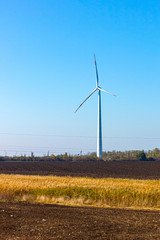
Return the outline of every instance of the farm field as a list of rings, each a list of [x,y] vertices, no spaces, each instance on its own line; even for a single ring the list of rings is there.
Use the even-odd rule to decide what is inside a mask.
[[[72,240],[70,239],[89,240],[96,239],[115,240],[119,239],[132,240],[156,240],[160,239],[160,212],[156,211],[147,211],[133,210],[115,209],[107,208],[109,209],[86,207],[69,207],[65,206],[36,204],[20,203],[0,203],[0,240],[12,240],[16,239],[25,240],[52,240],[65,239]]]
[[[78,206],[87,206],[108,207],[131,208],[145,209],[160,210],[160,180],[141,180],[131,179],[109,178],[97,178],[61,176],[48,176],[26,175],[4,174],[0,174],[0,201],[8,201],[17,202],[24,201],[34,203],[45,203]]]
[[[28,202],[9,202],[0,201],[0,240],[10,240],[15,239],[26,240],[47,239],[45,240],[58,239],[77,239],[81,240],[100,239],[114,240],[119,239],[132,240],[145,239],[152,240],[153,239],[160,240],[160,210],[140,210],[112,208],[92,207],[68,206],[52,204],[43,204]],[[47,175],[62,176],[87,177],[100,178],[100,179],[89,179],[92,181],[104,181],[101,178],[114,178],[116,182],[120,180],[116,178],[127,178],[134,179],[147,179],[155,180],[160,178],[160,162],[83,162],[79,163],[65,162],[0,162],[0,174],[16,174],[49,176]],[[7,177],[11,177],[8,175],[4,176],[7,185]],[[158,183],[160,181],[155,181],[156,185]]]
[[[122,161],[116,162],[0,162],[0,174],[4,173],[5,174],[14,174],[37,175],[45,175],[66,176],[83,177],[106,178],[122,178],[145,179],[160,179],[160,161],[152,162]]]

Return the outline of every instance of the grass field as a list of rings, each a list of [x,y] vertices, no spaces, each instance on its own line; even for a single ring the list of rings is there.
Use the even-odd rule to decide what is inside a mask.
[[[35,203],[54,203],[70,205],[78,205],[85,206],[85,205],[105,207],[116,207],[129,208],[127,207],[137,208],[160,209],[160,180],[145,180],[123,179],[104,178],[101,179],[74,177],[41,176],[10,175],[4,174],[0,174],[0,201],[25,201]]]

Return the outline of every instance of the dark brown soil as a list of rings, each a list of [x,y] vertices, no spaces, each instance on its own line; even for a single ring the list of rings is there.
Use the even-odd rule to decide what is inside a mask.
[[[152,162],[124,161],[114,162],[0,162],[0,173],[13,174],[41,175],[46,175],[69,176],[78,176],[83,177],[85,176],[97,178],[106,178],[110,177],[119,178],[125,178],[148,179],[160,179],[160,161]]]
[[[3,240],[15,239],[26,240],[41,239],[46,240],[57,239],[77,239],[82,240],[103,239],[107,240],[108,239],[145,240],[160,239],[160,212],[156,211],[123,210],[121,209],[108,209],[83,207],[70,207],[54,205],[47,205],[20,203],[0,203],[0,239]]]

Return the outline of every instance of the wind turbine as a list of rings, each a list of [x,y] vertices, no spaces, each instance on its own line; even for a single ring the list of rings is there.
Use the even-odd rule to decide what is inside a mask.
[[[101,112],[101,91],[105,92],[106,93],[116,97],[116,95],[108,92],[104,90],[100,87],[99,86],[99,82],[97,66],[96,62],[95,53],[94,56],[95,63],[96,75],[96,87],[88,96],[79,106],[76,110],[75,113],[79,110],[79,109],[84,103],[84,102],[88,100],[94,92],[98,91],[98,117],[97,134],[97,157],[101,157],[102,159],[102,129]]]

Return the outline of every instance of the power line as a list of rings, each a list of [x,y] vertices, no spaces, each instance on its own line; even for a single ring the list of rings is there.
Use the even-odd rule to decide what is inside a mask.
[[[76,136],[62,135],[46,134],[41,134],[25,133],[0,133],[0,135],[18,136],[23,136],[40,137],[50,137],[67,138],[98,138],[95,136]],[[142,139],[155,140],[160,140],[160,137],[136,137],[138,136],[134,137],[129,137],[111,136],[105,137],[104,135],[103,139],[130,139],[140,139],[144,140]]]
[[[17,146],[9,146],[6,145],[2,147],[1,145],[0,148],[1,148],[0,151],[16,151],[18,148],[19,150],[18,149],[19,153],[21,151],[27,151],[31,152],[34,148],[34,151],[51,151],[66,150],[70,151],[73,150],[77,151],[81,149],[81,147],[77,148],[71,148],[65,147],[63,148],[59,147],[61,148],[53,147],[37,147],[31,146],[33,147]],[[92,151],[90,150],[94,150],[96,149],[86,148],[86,149],[84,148],[82,149],[87,151],[88,150]]]

